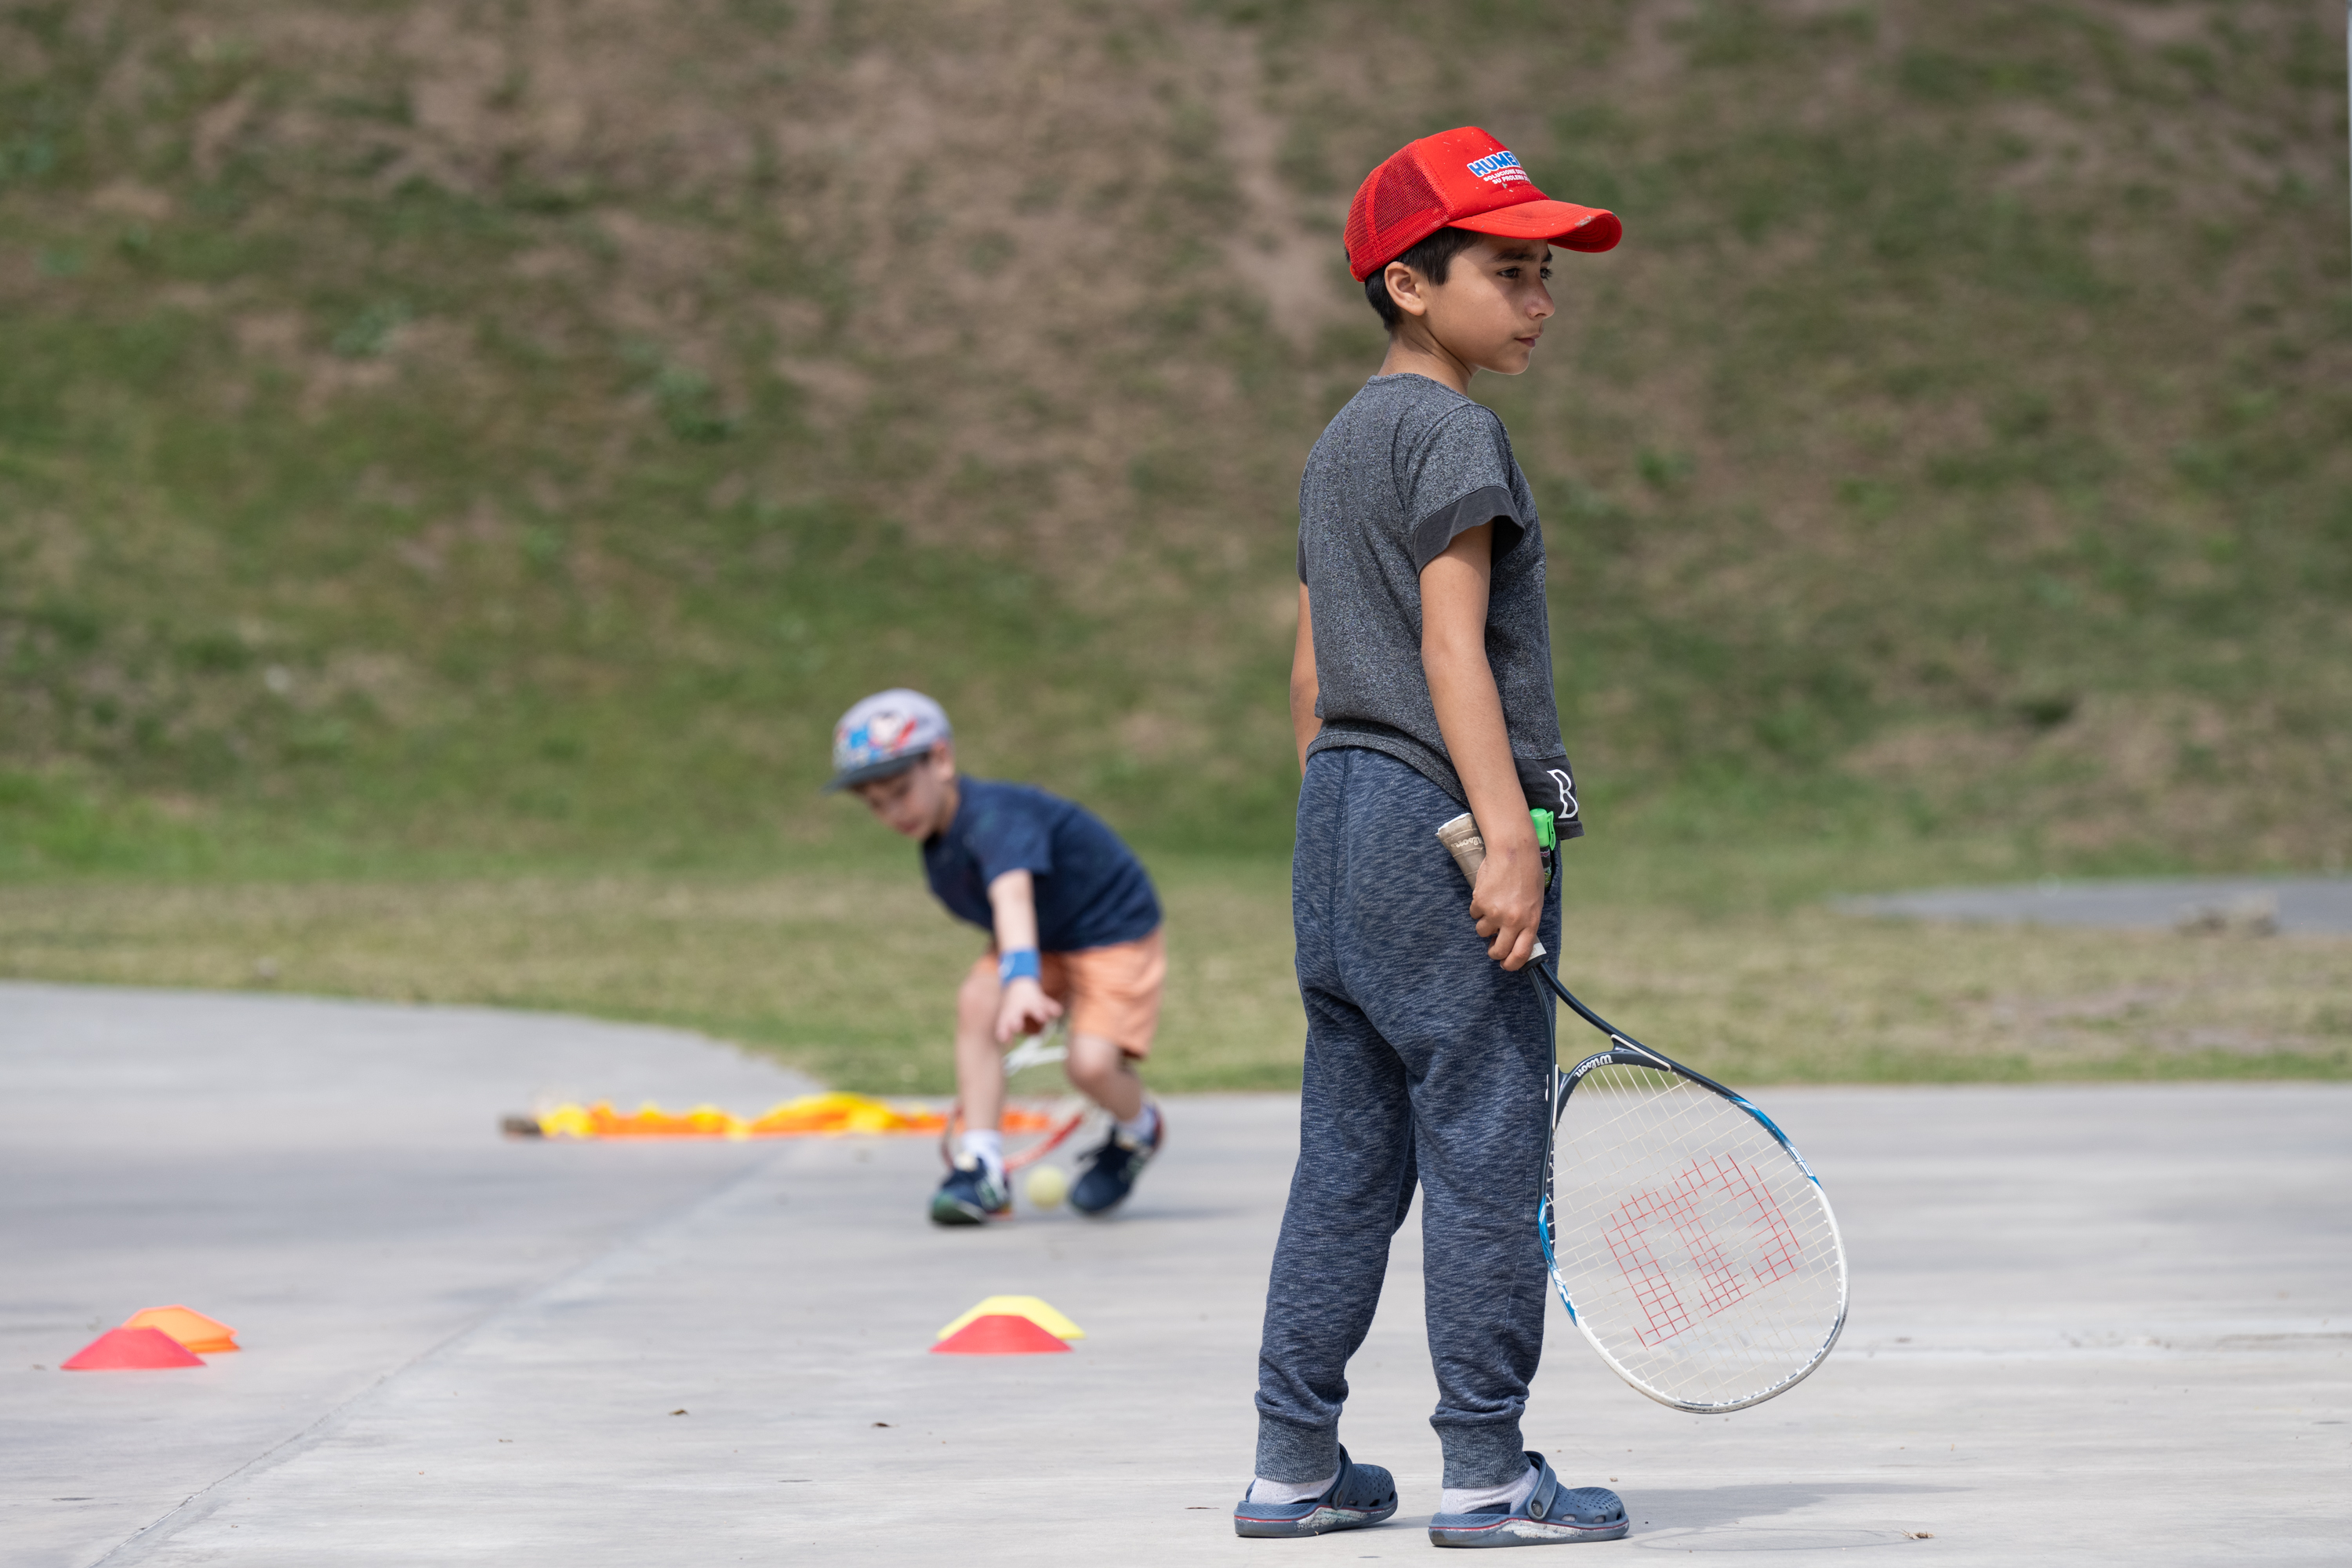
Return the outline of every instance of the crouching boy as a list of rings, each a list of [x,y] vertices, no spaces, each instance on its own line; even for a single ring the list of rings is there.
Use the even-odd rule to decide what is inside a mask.
[[[930,1201],[929,1217],[941,1226],[971,1226],[1012,1213],[1000,1122],[1005,1089],[1003,1047],[1067,1015],[1069,1035],[1066,1069],[1071,1083],[1113,1118],[1106,1141],[1085,1155],[1069,1202],[1082,1214],[1105,1216],[1122,1204],[1163,1140],[1163,1119],[1134,1069],[1152,1047],[1166,968],[1160,905],[1149,878],[1131,849],[1084,807],[1026,785],[967,778],[957,773],[950,724],[939,703],[902,688],[870,696],[852,707],[835,728],[832,790],[853,789],[887,826],[919,842],[929,887],[951,913],[991,932],[991,945],[967,973],[958,994],[955,1060],[961,1127],[950,1171]]]

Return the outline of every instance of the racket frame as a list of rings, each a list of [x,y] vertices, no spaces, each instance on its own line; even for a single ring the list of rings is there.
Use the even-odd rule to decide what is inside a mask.
[[[1692,1414],[1723,1414],[1756,1405],[1797,1385],[1823,1363],[1842,1334],[1850,1307],[1850,1284],[1842,1236],[1826,1193],[1810,1164],[1772,1119],[1738,1092],[1631,1038],[1585,1005],[1560,984],[1542,957],[1539,952],[1529,963],[1543,984],[1583,1020],[1610,1038],[1610,1047],[1586,1056],[1571,1068],[1559,1068],[1556,1027],[1553,1036],[1553,1078],[1548,1129],[1545,1181],[1538,1201],[1538,1233],[1547,1269],[1565,1310],[1595,1352],[1628,1385],[1661,1405]],[[1577,1085],[1589,1074],[1603,1065],[1627,1066],[1668,1073],[1714,1093],[1749,1116],[1769,1133],[1816,1191],[1829,1229],[1837,1268],[1838,1299],[1834,1320],[1820,1345],[1800,1367],[1762,1390],[1735,1400],[1704,1401],[1672,1397],[1652,1387],[1632,1373],[1601,1339],[1578,1310],[1559,1268],[1554,1245],[1553,1179],[1558,1167],[1558,1131]]]

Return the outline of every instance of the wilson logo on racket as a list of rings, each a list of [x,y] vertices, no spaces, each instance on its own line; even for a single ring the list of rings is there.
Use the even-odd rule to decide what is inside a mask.
[[[1727,1153],[1693,1162],[1666,1190],[1638,1193],[1620,1205],[1616,1220],[1606,1231],[1606,1242],[1647,1322],[1636,1333],[1643,1344],[1654,1347],[1739,1301],[1754,1289],[1766,1288],[1794,1272],[1802,1248],[1769,1188]],[[1696,1277],[1699,1300],[1686,1305],[1652,1244],[1654,1233],[1671,1231]],[[1748,1268],[1728,1256],[1708,1222],[1709,1213],[1735,1223],[1754,1246]]]

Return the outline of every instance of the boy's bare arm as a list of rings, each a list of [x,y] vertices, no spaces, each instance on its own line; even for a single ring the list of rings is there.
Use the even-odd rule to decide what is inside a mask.
[[[1033,874],[1026,869],[1005,871],[989,883],[987,891],[992,908],[993,931],[1000,954],[1038,947]]]
[[[1310,602],[1307,585],[1301,583],[1298,595],[1298,624],[1289,688],[1289,704],[1302,775],[1306,767],[1307,749],[1318,732],[1321,721],[1315,711],[1320,692],[1315,658]]]
[[[1540,855],[1523,790],[1512,760],[1506,721],[1484,642],[1492,565],[1492,523],[1462,531],[1422,573],[1423,628],[1422,656],[1441,732],[1485,843],[1487,855],[1474,889],[1472,908],[1480,935],[1490,938],[1489,954],[1517,971],[1531,958],[1542,913],[1544,889]]]
[[[988,883],[988,890],[997,950],[1000,954],[1036,949],[1039,945],[1033,873],[1025,869],[1004,872]],[[999,1045],[1007,1044],[1017,1036],[1038,1032],[1062,1014],[1062,1005],[1045,994],[1037,980],[1020,976],[1003,985],[994,1035]]]

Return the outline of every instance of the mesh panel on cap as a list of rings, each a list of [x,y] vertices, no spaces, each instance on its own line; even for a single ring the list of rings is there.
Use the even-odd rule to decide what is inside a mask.
[[[1371,228],[1384,241],[1392,231],[1425,219],[1433,213],[1442,213],[1444,203],[1415,163],[1406,161],[1391,164],[1374,187],[1371,205]]]
[[[1368,216],[1370,203],[1360,200],[1351,205],[1343,237],[1343,242],[1352,267],[1356,259],[1370,253],[1371,248],[1372,233]]]

